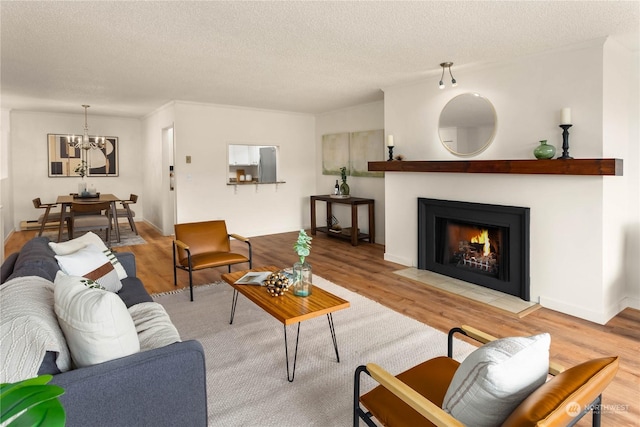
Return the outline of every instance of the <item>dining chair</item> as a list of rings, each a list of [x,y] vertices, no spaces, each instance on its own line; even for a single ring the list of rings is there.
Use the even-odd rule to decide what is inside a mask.
[[[52,209],[58,206],[57,204],[42,204],[40,198],[36,198],[32,200],[33,204],[36,209],[45,209],[45,212],[39,216],[38,221],[40,225],[38,236],[41,236],[47,224],[56,224],[60,222],[61,218],[61,212],[51,212],[51,208]]]
[[[120,201],[122,208],[116,210],[116,220],[119,218],[127,218],[132,231],[137,235],[138,235],[137,229],[134,221],[135,213],[130,207],[130,205],[137,203],[138,196],[135,194],[130,194],[129,200],[122,200]]]
[[[105,241],[107,244],[110,242],[111,234],[112,215],[110,202],[73,202],[70,206],[70,225],[69,240],[73,239],[76,231],[86,231],[98,229],[105,229]]]
[[[175,239],[173,243],[174,286],[177,286],[177,269],[188,271],[189,275],[190,297],[193,302],[193,288],[192,271],[228,265],[228,271],[231,272],[231,265],[241,263],[249,263],[249,269],[252,269],[252,248],[249,239],[237,234],[228,234],[225,220],[214,220],[201,222],[175,224]],[[246,243],[248,247],[248,257],[231,251],[231,238]]]

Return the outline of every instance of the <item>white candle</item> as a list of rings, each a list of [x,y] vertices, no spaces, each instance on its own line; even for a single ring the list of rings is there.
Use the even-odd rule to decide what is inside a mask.
[[[392,147],[394,146],[394,142],[393,135],[388,135],[387,140],[387,145],[388,147]]]
[[[561,109],[561,124],[572,124],[571,121],[571,109],[567,107]]]

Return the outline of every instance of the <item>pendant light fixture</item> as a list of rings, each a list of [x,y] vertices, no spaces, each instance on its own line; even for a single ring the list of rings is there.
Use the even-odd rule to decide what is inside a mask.
[[[445,69],[448,68],[451,79],[452,87],[456,87],[457,86],[457,82],[455,78],[454,78],[452,74],[451,67],[453,64],[453,62],[444,62],[439,65],[442,67],[442,73],[441,78],[439,82],[439,86],[440,90],[445,88],[444,80],[443,82],[444,77]]]

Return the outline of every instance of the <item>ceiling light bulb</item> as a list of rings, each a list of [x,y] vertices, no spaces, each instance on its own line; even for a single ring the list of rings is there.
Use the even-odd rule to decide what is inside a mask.
[[[452,80],[452,86],[455,87],[457,86],[457,82],[455,78],[453,79]]]
[[[445,87],[445,86],[442,80],[440,80],[439,83],[439,87],[440,89],[444,89]]]

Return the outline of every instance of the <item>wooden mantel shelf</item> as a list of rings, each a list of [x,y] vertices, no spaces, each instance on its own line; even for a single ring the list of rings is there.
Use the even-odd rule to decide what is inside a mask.
[[[608,159],[570,159],[562,160],[558,159],[544,160],[486,160],[452,161],[378,161],[368,162],[368,171],[396,172],[432,172],[455,173],[481,173],[504,174],[543,174],[576,175],[619,176],[623,176],[623,159],[610,158]]]

